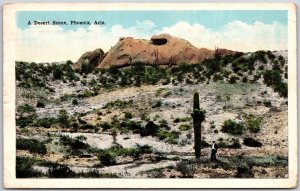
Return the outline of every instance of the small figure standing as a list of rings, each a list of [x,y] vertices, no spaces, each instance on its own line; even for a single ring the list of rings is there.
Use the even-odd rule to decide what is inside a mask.
[[[216,156],[217,150],[218,148],[216,144],[215,145],[215,141],[214,140],[211,148],[211,162],[216,161],[217,161]]]

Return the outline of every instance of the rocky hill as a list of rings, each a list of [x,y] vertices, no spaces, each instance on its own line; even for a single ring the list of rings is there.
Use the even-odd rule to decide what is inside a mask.
[[[190,43],[186,40],[166,34],[161,34],[152,36],[150,40],[142,39],[136,39],[129,37],[120,38],[118,43],[114,46],[105,54],[101,49],[97,49],[94,51],[83,54],[73,67],[78,68],[85,62],[89,62],[94,66],[100,68],[108,68],[113,65],[120,67],[128,66],[134,64],[132,63],[141,62],[152,65],[177,65],[183,62],[193,64],[198,63],[206,59],[212,58],[216,55],[233,55],[238,53],[236,52],[225,49],[221,49],[211,50],[204,48],[197,48]]]

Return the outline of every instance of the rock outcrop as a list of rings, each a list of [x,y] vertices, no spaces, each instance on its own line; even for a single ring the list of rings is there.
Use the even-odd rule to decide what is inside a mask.
[[[91,52],[88,52],[84,53],[74,65],[74,67],[75,69],[80,68],[83,63],[88,62],[92,64],[96,67],[99,66],[105,55],[104,51],[103,50],[99,48],[100,49],[97,49]]]
[[[99,68],[109,68],[112,64],[121,67],[128,66],[136,62],[142,62],[147,64],[156,65],[176,65],[184,62],[192,64],[198,63],[206,59],[213,58],[216,53],[223,55],[235,54],[236,52],[224,49],[218,49],[217,51],[204,48],[197,48],[190,43],[186,40],[180,38],[174,37],[168,34],[153,35],[150,40],[142,39],[136,39],[129,37],[120,38],[118,43],[109,50],[105,56],[103,52],[99,53],[99,48],[98,53],[94,52],[89,52],[84,54],[78,61],[75,65],[78,66],[86,59],[90,60],[90,62],[95,63],[95,66]],[[95,58],[93,57],[97,57],[96,61],[91,61]]]

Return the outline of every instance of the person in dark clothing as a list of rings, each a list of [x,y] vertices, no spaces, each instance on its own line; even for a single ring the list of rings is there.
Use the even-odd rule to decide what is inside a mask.
[[[211,162],[216,161],[217,161],[216,156],[217,150],[218,148],[216,144],[215,145],[215,141],[214,140],[211,148]]]

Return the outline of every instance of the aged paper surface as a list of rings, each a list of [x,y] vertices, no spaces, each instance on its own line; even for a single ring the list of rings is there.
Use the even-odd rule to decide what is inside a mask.
[[[10,4],[4,6],[3,22],[4,96],[4,183],[6,188],[291,188],[297,186],[297,84],[296,61],[296,7],[290,3],[228,4],[80,4]],[[196,108],[197,97],[200,98],[200,109]]]

